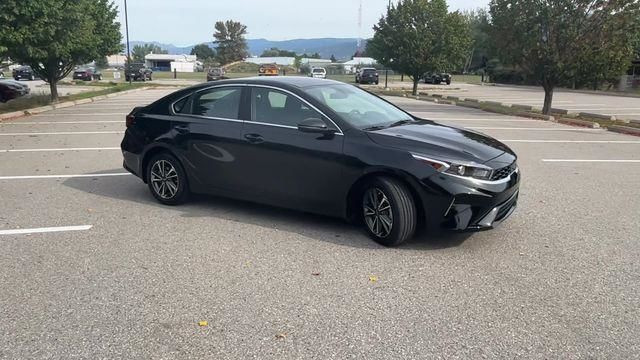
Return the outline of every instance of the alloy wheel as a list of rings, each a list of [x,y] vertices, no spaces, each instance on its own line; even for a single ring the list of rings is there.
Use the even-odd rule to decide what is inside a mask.
[[[173,165],[169,161],[163,160],[158,160],[152,165],[150,180],[152,184],[153,188],[157,195],[164,199],[172,199],[178,191],[179,187],[179,177],[177,172]]]
[[[367,226],[371,232],[380,238],[385,238],[391,233],[393,226],[393,213],[390,202],[384,192],[378,188],[371,188],[366,191],[363,200],[363,205],[364,219]]]

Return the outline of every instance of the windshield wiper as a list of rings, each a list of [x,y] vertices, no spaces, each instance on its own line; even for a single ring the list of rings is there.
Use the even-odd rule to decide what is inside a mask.
[[[416,122],[416,120],[412,119],[404,119],[406,120],[402,120],[395,122],[388,126],[388,127],[392,127],[399,126],[407,124]]]
[[[384,125],[378,125],[369,127],[362,129],[365,131],[373,131],[380,130],[412,123],[417,122],[417,120],[410,119],[406,119],[404,120],[397,121],[395,122],[390,124]]]

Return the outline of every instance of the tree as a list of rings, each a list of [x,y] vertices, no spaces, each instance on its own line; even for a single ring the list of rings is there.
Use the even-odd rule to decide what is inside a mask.
[[[273,47],[270,49],[262,51],[264,52],[259,56],[262,57],[295,57],[296,53],[292,51],[278,49],[278,48]]]
[[[196,55],[196,58],[202,61],[208,61],[212,59],[214,59],[216,54],[214,50],[206,44],[202,43],[197,45],[193,47],[190,54],[192,55]]]
[[[554,90],[558,85],[569,82],[579,73],[587,69],[603,74],[623,73],[633,57],[636,34],[638,33],[639,3],[635,0],[557,0],[533,1],[492,0],[490,4],[490,13],[492,18],[491,35],[498,54],[503,63],[517,65],[529,76],[544,88],[545,94],[543,113],[547,114],[551,112]]]
[[[333,63],[337,62],[337,60],[335,56],[334,55],[333,53],[330,58],[331,62]]]
[[[100,69],[104,69],[108,67],[108,61],[106,55],[95,60],[95,66]]]
[[[116,6],[108,0],[77,0],[71,1],[49,0],[1,0],[0,5],[0,44],[7,48],[6,53],[14,62],[30,65],[36,74],[49,83],[52,101],[56,102],[58,98],[57,83],[71,72],[75,66],[91,62],[102,57],[121,51],[121,43],[120,24],[116,21],[118,14]]]
[[[133,60],[133,63],[145,63],[145,56],[152,53],[155,54],[166,54],[169,52],[154,44],[144,44],[142,45],[135,45],[131,52],[131,56]]]
[[[245,36],[247,32],[246,30],[246,26],[238,22],[231,20],[216,22],[215,26],[214,41],[217,45],[217,58],[220,63],[224,65],[228,64],[232,62],[242,60],[248,56],[248,48]]]
[[[463,72],[485,68],[489,59],[491,58],[493,53],[489,34],[490,26],[490,21],[488,11],[482,8],[464,12],[464,16],[469,24],[472,40],[472,46],[470,50],[468,59]]]
[[[395,5],[389,7],[386,16],[381,18],[374,28],[375,33],[373,39],[368,41],[367,52],[381,64],[398,72],[409,75],[413,81],[413,94],[417,96],[418,82],[424,73],[429,71],[436,72],[450,71],[462,67],[468,55],[471,42],[469,26],[462,14],[458,12],[449,13],[445,0],[404,0]]]

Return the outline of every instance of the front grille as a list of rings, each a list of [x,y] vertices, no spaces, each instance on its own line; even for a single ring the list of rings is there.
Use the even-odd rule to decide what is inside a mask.
[[[515,171],[517,166],[515,162],[514,163],[508,166],[495,170],[492,175],[491,180],[494,181],[501,180],[507,177],[514,171]]]

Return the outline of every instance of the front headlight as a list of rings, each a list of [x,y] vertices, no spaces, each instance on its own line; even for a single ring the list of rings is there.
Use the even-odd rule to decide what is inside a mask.
[[[481,164],[473,163],[458,163],[450,161],[437,160],[416,154],[411,154],[413,158],[432,167],[437,171],[443,173],[450,174],[455,176],[468,177],[481,180],[490,180],[493,171],[491,168]]]

